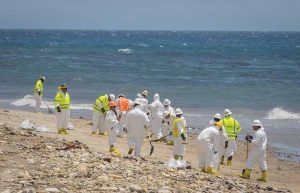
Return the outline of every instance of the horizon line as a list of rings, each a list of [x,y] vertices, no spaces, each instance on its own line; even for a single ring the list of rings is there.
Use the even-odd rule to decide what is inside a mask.
[[[67,28],[0,28],[0,30],[44,30],[63,31],[147,31],[166,32],[300,32],[300,29],[299,31],[295,30],[171,30],[173,29],[168,30],[164,29],[160,30],[148,29],[85,29]]]

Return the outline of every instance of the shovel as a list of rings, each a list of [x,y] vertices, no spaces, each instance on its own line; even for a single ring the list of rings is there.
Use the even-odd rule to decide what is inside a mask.
[[[154,150],[154,146],[153,146],[151,141],[153,140],[151,140],[150,131],[148,131],[149,143],[151,147],[150,153],[150,157],[151,156]]]
[[[42,100],[47,107],[48,109],[48,113],[50,114],[54,114],[54,113],[48,105],[44,100]]]

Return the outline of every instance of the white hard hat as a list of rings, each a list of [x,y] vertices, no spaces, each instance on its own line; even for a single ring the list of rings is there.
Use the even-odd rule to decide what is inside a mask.
[[[164,116],[165,117],[169,115],[170,115],[170,111],[164,111],[163,117]]]
[[[258,126],[262,127],[262,123],[258,120],[254,120],[252,124],[252,126]]]
[[[227,116],[232,114],[232,113],[229,109],[225,109],[224,111],[224,115]]]
[[[45,82],[46,78],[43,76],[39,79],[43,79]]]
[[[114,101],[115,99],[115,95],[113,94],[109,94],[109,97],[111,101]]]
[[[147,92],[149,91],[145,90],[141,92],[141,94],[147,97],[149,93]]]
[[[168,99],[166,99],[163,101],[163,105],[170,105],[171,103],[172,102]]]
[[[178,115],[183,114],[183,111],[179,108],[178,107],[175,111],[175,114]]]
[[[153,100],[160,100],[160,97],[158,93],[155,93],[153,97]]]
[[[218,119],[222,119],[221,116],[221,114],[220,113],[216,113],[214,117],[214,118]]]

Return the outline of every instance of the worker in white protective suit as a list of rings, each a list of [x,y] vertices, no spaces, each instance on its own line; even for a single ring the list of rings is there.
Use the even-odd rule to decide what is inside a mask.
[[[147,98],[149,94],[147,90],[146,90],[142,91],[143,92],[137,94],[137,97],[134,102],[138,102],[141,106],[138,108],[141,108],[142,112],[143,111],[148,115],[150,114],[148,109],[148,105],[149,103]]]
[[[198,141],[198,154],[199,168],[201,168],[201,171],[213,174],[215,174],[218,172],[213,169],[213,159],[214,155],[218,153],[217,149],[214,148],[220,143],[219,138],[219,129],[222,129],[222,123],[220,122],[213,122],[211,126],[203,130],[199,135],[197,139]]]
[[[37,80],[37,81],[34,88],[34,97],[36,101],[35,113],[36,112],[40,112],[40,108],[42,100],[44,89],[44,88],[43,84],[46,79],[46,78],[42,76],[42,78],[41,76],[39,80]]]
[[[215,143],[214,149],[217,150],[218,153],[213,155],[213,169],[217,171],[221,170],[220,169],[220,166],[221,158],[224,153],[225,142],[229,140],[228,139],[224,126],[221,126],[223,127],[219,129],[219,133],[217,141],[219,141]],[[216,113],[214,117],[214,121],[211,123],[213,124],[217,122],[220,122],[222,124],[221,120],[222,118],[220,113]]]
[[[183,116],[183,111],[179,108],[178,107],[175,111],[176,116],[173,121],[172,124],[172,134],[174,141],[173,155],[175,160],[182,160],[184,155],[185,149],[185,145],[187,140],[186,125],[186,121]]]
[[[146,114],[143,110],[143,105],[138,101],[136,101],[133,106],[133,108],[127,115],[125,122],[125,131],[127,131],[128,143],[129,149],[128,154],[131,155],[134,149],[134,155],[137,156],[141,156],[141,148],[143,141],[145,133],[145,129],[149,129],[150,125],[150,122],[147,115]]]
[[[57,124],[58,134],[68,134],[67,131],[70,114],[70,103],[71,101],[69,93],[67,91],[67,86],[68,85],[64,84],[58,87],[58,91],[56,95],[53,103],[57,111],[56,115],[57,119]]]
[[[160,139],[162,136],[162,130],[161,132],[162,127],[163,115],[164,111],[164,107],[162,103],[160,102],[160,98],[158,93],[155,93],[153,99],[154,100],[149,106],[149,107],[151,114],[151,119],[150,124],[151,122],[151,127],[154,133],[154,138],[156,139]]]
[[[119,121],[118,121],[116,109],[117,103],[113,101],[110,101],[109,104],[110,110],[106,113],[105,122],[105,127],[109,134],[109,143],[110,147],[109,152],[113,153],[118,156],[121,156],[120,152],[115,148],[116,141],[118,132],[118,125]]]
[[[92,120],[93,120],[92,134],[96,134],[97,128],[99,131],[99,135],[104,135],[105,133],[105,127],[104,123],[105,121],[105,117],[106,113],[110,110],[109,106],[109,102],[115,100],[115,95],[113,94],[108,94],[110,95],[104,94],[106,95],[100,96],[98,97],[95,102],[93,106],[93,116]]]
[[[169,99],[165,99],[163,102],[164,108],[164,115],[162,127],[162,132],[163,136],[165,136],[171,132],[172,128],[172,122],[174,119],[176,115],[175,116],[175,111],[171,105],[171,101]],[[168,146],[169,145],[174,145],[174,142],[172,138],[172,135],[168,135],[166,138]]]
[[[252,168],[257,164],[258,164],[260,169],[261,169],[262,173],[261,177],[256,180],[266,182],[267,180],[267,169],[266,156],[267,136],[265,132],[261,122],[258,120],[254,120],[252,125],[254,132],[254,136],[248,135],[246,136],[246,140],[251,143],[251,150],[248,157],[246,165],[246,169],[244,169],[242,174],[240,174],[241,177],[246,179],[250,179],[250,176]]]
[[[232,165],[233,156],[236,155],[237,151],[237,146],[236,141],[237,137],[241,130],[241,129],[240,125],[238,121],[232,117],[232,113],[229,109],[225,109],[224,111],[224,115],[225,117],[221,120],[226,132],[227,136],[228,136],[228,140],[225,145],[225,149],[224,154],[221,159],[221,164],[224,164],[225,157],[227,157],[227,165],[230,166]]]
[[[118,97],[117,101],[116,99],[117,105],[117,111],[119,123],[119,131],[118,135],[119,137],[123,137],[123,131],[125,124],[126,117],[128,112],[132,109],[133,101],[129,99],[126,98],[124,94],[120,94]]]

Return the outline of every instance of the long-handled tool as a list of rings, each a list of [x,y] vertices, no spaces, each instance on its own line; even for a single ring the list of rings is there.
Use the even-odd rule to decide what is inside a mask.
[[[150,130],[148,129],[149,145],[150,143],[151,148],[150,152],[150,156],[151,156],[154,150],[154,145],[153,147],[151,140],[152,142],[150,134]]]
[[[171,135],[169,134],[167,135],[162,137],[158,139],[150,140],[153,142],[157,142],[162,140]]]
[[[249,149],[249,143],[247,139],[246,142],[247,143],[246,146],[246,151],[247,149],[246,156],[246,161],[248,159]],[[247,137],[249,134],[250,133],[247,133]]]
[[[44,102],[44,103],[48,109],[48,113],[50,114],[54,114],[54,113],[48,105],[43,99],[42,102]]]

